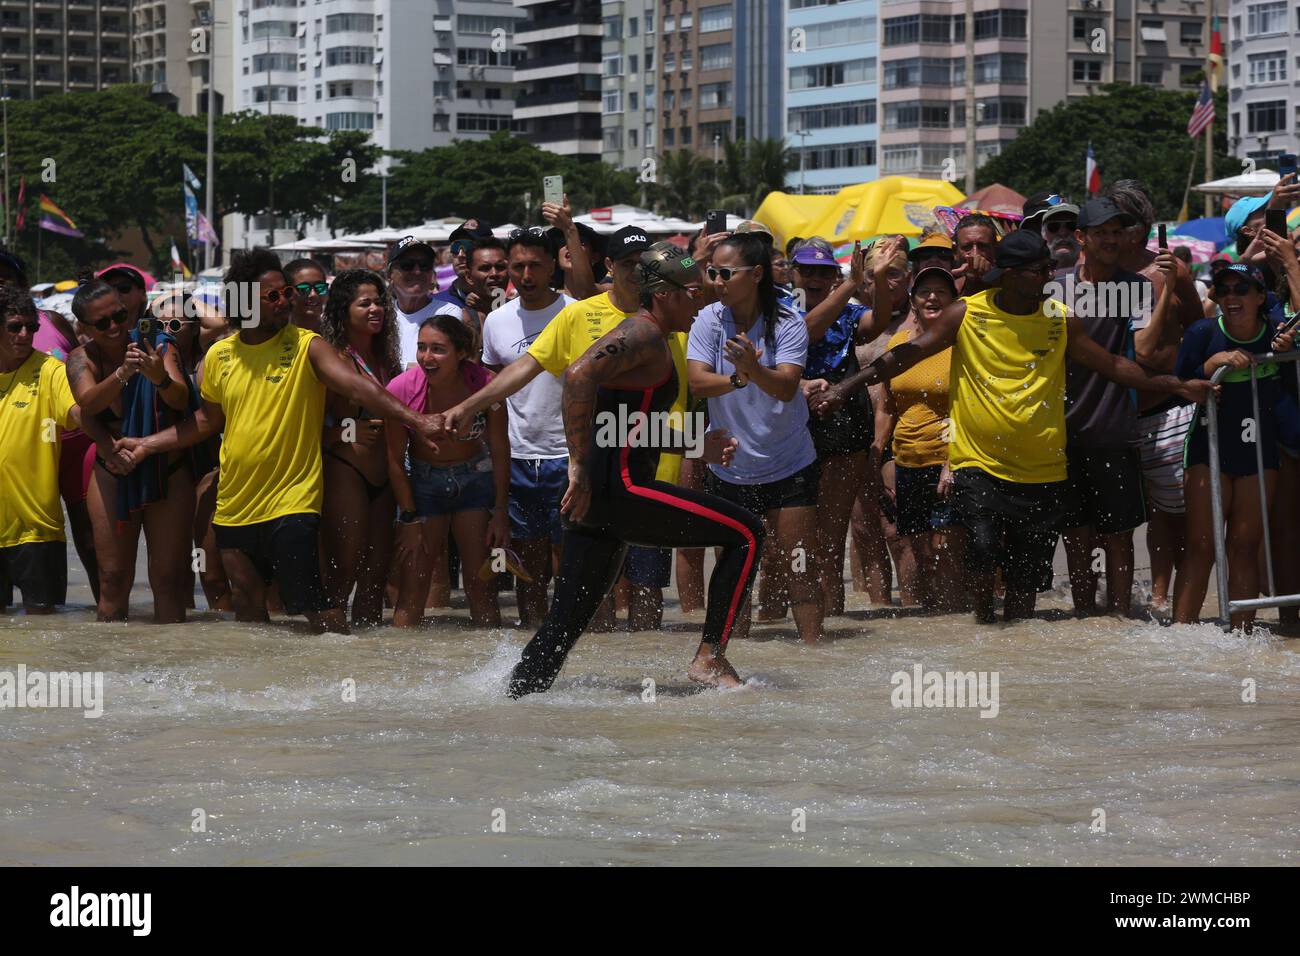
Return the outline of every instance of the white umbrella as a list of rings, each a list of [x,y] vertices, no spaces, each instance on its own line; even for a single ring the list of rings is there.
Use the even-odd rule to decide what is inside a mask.
[[[1255,171],[1200,184],[1192,187],[1195,192],[1236,196],[1262,196],[1272,191],[1280,178],[1279,172],[1267,169],[1256,169]]]

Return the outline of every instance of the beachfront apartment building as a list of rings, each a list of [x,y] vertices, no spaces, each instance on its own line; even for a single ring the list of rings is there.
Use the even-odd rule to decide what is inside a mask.
[[[1228,98],[1228,130],[1230,151],[1240,159],[1253,159],[1262,166],[1276,169],[1276,159],[1281,153],[1300,153],[1300,98],[1295,89],[1300,77],[1300,5],[1292,2],[1258,2],[1254,0],[1230,0],[1224,35]],[[1237,170],[1228,170],[1223,175],[1230,175]]]
[[[130,80],[130,0],[0,0],[0,83],[14,99],[32,99],[66,92],[93,91]]]
[[[600,159],[602,152],[602,50],[604,27],[601,0],[513,0],[515,8],[525,16],[516,26],[514,36],[518,58],[514,64],[515,97],[513,119],[516,132],[542,149],[583,159]]]
[[[212,0],[131,0],[131,82],[150,86],[152,96],[173,103],[181,115],[205,115],[210,68],[216,81],[213,89],[215,108],[218,115],[225,111],[230,92],[232,30],[229,16],[230,0],[216,0],[215,14]]]
[[[606,0],[602,4],[601,108],[602,160],[616,167],[638,169],[644,159],[654,156],[656,151],[656,19],[658,0]]]
[[[878,75],[878,0],[787,0],[785,59],[785,143],[797,157],[797,166],[787,179],[789,189],[803,193],[833,193],[844,187],[876,179],[879,172]]]

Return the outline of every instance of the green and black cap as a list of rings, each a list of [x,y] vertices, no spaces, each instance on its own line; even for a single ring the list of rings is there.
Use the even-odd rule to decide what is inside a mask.
[[[665,291],[672,288],[685,289],[688,283],[699,279],[698,262],[684,250],[668,242],[658,242],[641,254],[637,270],[637,277],[643,292]]]

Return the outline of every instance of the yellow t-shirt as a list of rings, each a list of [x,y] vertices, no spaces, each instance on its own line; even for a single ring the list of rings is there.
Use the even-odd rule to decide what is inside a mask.
[[[1062,482],[1067,476],[1065,448],[1065,362],[1067,342],[1067,306],[1051,299],[1032,315],[1015,315],[996,308],[993,289],[964,298],[967,309],[953,348],[950,385],[951,424],[950,467],[977,467],[1002,480],[1024,483]]]
[[[0,374],[0,549],[31,543],[65,540],[58,476],[61,449],[60,430],[72,428],[70,414],[76,403],[68,382],[65,364],[44,352],[34,351],[16,371]]]
[[[204,400],[221,405],[226,419],[220,457],[220,476],[214,524],[226,526],[251,525],[291,514],[320,513],[323,494],[321,443],[326,391],[308,359],[308,346],[317,334],[289,324],[267,342],[249,346],[236,335],[218,341],[207,353],[201,394]]]
[[[893,435],[893,448],[895,460],[900,467],[921,468],[944,464],[948,460],[947,431],[949,408],[949,378],[952,350],[947,349],[925,359],[892,379],[889,384],[895,400],[898,416]],[[889,339],[887,349],[908,341],[914,336],[909,329],[897,332]]]
[[[614,305],[606,292],[568,305],[549,322],[527,351],[545,370],[558,377],[594,343],[635,312],[623,312]],[[686,414],[688,406],[688,384],[685,351],[687,337],[683,332],[668,336],[668,343],[678,379],[678,393],[669,411]],[[664,452],[660,456],[655,478],[673,485],[678,482],[682,460],[680,454]]]

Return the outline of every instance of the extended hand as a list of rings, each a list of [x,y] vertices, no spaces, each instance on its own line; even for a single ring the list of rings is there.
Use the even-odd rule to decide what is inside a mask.
[[[1178,394],[1201,405],[1206,402],[1211,394],[1218,396],[1220,392],[1220,386],[1216,385],[1205,379],[1191,379],[1183,382]]]
[[[705,463],[716,464],[726,467],[730,465],[739,442],[723,429],[716,429],[707,432],[704,438],[704,445],[702,458]]]
[[[570,461],[569,470],[569,482],[561,503],[561,513],[575,523],[581,523],[589,512],[592,494],[589,480],[583,468]]]
[[[827,388],[815,394],[810,400],[810,409],[820,417],[826,417],[842,408],[848,397],[841,385],[835,385]]]
[[[738,373],[746,375],[752,378],[756,373],[762,353],[762,349],[757,349],[744,333],[739,333],[724,344],[724,351]]]

